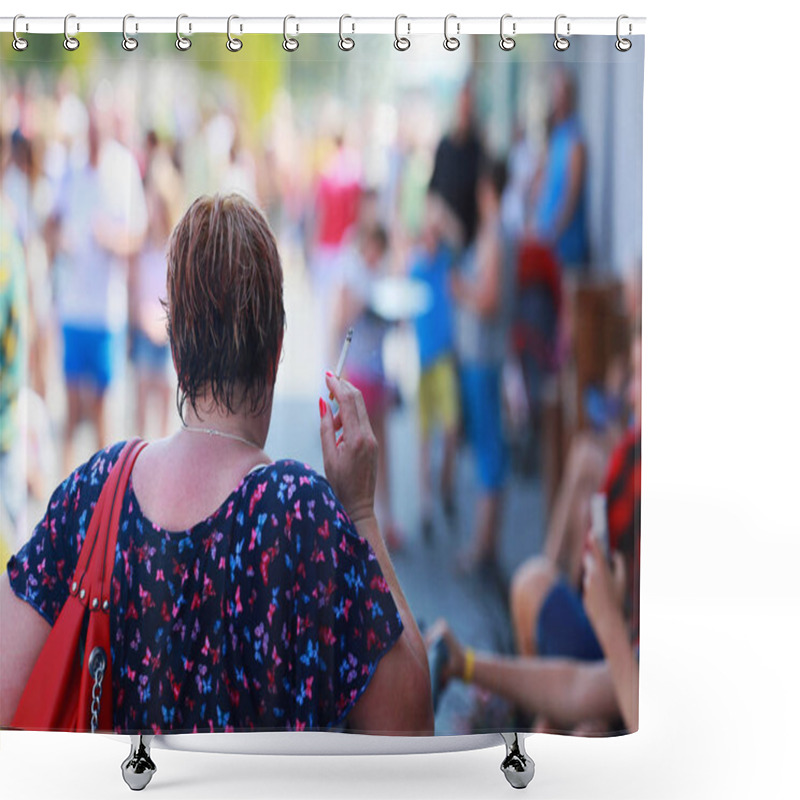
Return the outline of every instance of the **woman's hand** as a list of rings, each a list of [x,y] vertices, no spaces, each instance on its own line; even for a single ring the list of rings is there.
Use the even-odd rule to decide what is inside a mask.
[[[583,593],[585,609],[595,631],[601,639],[602,633],[612,621],[622,619],[621,607],[624,585],[624,560],[618,552],[613,555],[613,568],[608,562],[596,538],[590,535],[587,539],[583,565]]]
[[[445,683],[451,679],[463,680],[465,668],[465,657],[463,648],[452,632],[444,619],[438,619],[425,633],[425,643],[428,648],[439,638],[443,639],[447,648],[448,657],[443,669],[441,677]]]
[[[331,373],[326,373],[326,384],[340,407],[335,417],[325,400],[320,399],[320,433],[325,474],[335,493],[347,512],[354,524],[374,516],[374,499],[376,483],[378,447],[376,438],[372,430],[361,391],[345,380],[337,378]],[[337,442],[336,435],[340,430],[341,435]]]

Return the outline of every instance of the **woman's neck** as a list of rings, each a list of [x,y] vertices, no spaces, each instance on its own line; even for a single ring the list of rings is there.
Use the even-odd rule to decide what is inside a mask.
[[[271,412],[271,401],[264,413],[256,414],[232,413],[211,402],[204,402],[204,398],[198,398],[196,408],[187,403],[183,410],[184,428],[190,431],[207,432],[212,431],[220,438],[227,439],[232,442],[249,443],[260,449],[264,448],[268,434]]]

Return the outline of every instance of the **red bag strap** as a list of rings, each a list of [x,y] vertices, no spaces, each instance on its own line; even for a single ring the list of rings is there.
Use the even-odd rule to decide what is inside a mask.
[[[70,593],[78,596],[82,603],[91,609],[105,606],[110,596],[110,582],[113,565],[122,501],[134,463],[146,443],[139,439],[133,439],[126,444],[106,480],[92,515],[89,526],[70,587]]]
[[[135,462],[147,443],[140,440],[135,440],[136,444],[128,455],[121,471],[113,504],[110,510],[109,531],[101,570],[100,599],[103,609],[107,610],[110,599],[110,589],[115,557],[115,553],[124,498],[126,491]]]

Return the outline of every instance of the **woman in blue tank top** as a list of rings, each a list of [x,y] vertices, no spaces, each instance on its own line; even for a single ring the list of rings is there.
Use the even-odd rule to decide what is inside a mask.
[[[535,224],[537,236],[550,245],[564,268],[584,267],[588,259],[588,250],[586,226],[585,175],[585,148],[577,116],[574,109],[574,87],[567,73],[560,69],[553,75],[551,123],[546,159],[541,177],[540,187],[535,209]]]

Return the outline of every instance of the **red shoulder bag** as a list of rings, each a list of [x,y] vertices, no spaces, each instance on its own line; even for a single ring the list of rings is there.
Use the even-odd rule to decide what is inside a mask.
[[[52,730],[82,732],[112,729],[110,626],[109,617],[111,582],[122,502],[134,463],[146,443],[136,438],[126,444],[106,480],[92,515],[89,526],[69,588],[69,595],[34,666],[12,721],[12,727],[33,730]]]

